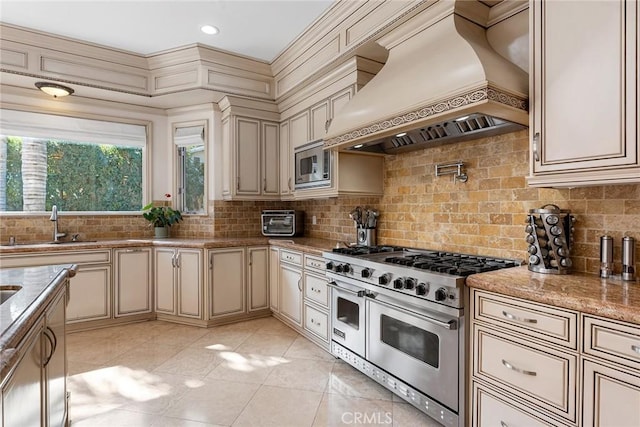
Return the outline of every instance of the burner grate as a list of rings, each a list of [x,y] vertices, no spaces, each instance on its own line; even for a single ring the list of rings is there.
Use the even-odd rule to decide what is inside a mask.
[[[500,269],[518,266],[519,264],[513,261],[474,256],[472,255],[448,253],[444,252],[433,252],[423,254],[399,256],[389,257],[385,258],[385,262],[410,267],[441,273],[465,277],[473,274],[497,270]]]

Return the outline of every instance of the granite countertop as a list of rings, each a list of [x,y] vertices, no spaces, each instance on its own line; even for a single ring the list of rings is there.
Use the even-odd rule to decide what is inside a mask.
[[[466,280],[466,286],[494,292],[504,295],[516,297],[532,301],[600,316],[616,320],[626,321],[640,325],[640,280],[623,282],[619,278],[601,279],[596,275],[579,273],[564,275],[559,275],[536,273],[529,271],[527,266],[518,267],[471,275]]]
[[[0,269],[0,286],[21,286],[20,290],[6,301],[0,305],[0,384],[15,363],[18,355],[16,350],[22,339],[26,336],[65,282],[66,277],[73,277],[77,269],[75,265],[51,265],[39,267]]]
[[[50,243],[28,243],[11,246],[5,245],[0,245],[0,254],[20,254],[59,251],[65,251],[138,247],[180,247],[210,249],[230,247],[270,245],[309,252],[321,255],[323,251],[330,250],[337,245],[335,241],[323,239],[302,237],[278,238],[259,236],[257,237],[190,239],[186,238],[150,239],[131,239],[70,242],[58,244]]]

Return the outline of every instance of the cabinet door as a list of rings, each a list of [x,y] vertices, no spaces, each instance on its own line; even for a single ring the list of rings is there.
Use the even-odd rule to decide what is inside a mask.
[[[305,111],[293,117],[289,120],[290,142],[292,150],[300,146],[305,144],[310,141],[309,122],[309,111]]]
[[[270,122],[262,122],[262,156],[261,154],[262,162],[263,181],[262,184],[262,194],[276,196],[279,194],[280,183],[279,185],[280,168],[279,155],[280,151],[279,144],[279,124]]]
[[[198,250],[184,249],[178,249],[176,259],[177,274],[178,304],[177,315],[182,316],[202,319],[203,288],[202,267],[202,251]]]
[[[610,368],[584,359],[583,364],[583,425],[598,427],[635,427],[640,425],[640,377],[637,371],[625,371]]]
[[[557,172],[571,172],[575,173],[638,166],[638,142],[637,138],[638,116],[638,18],[636,1],[599,1],[583,2],[561,1],[533,1],[532,5],[533,25],[532,30],[534,58],[532,88],[533,106],[531,135],[534,147],[532,169],[534,175]],[[591,182],[607,174],[581,178]],[[582,179],[564,175],[564,180]],[[637,181],[640,170],[635,170]]]
[[[152,269],[151,248],[131,248],[129,249],[116,249],[114,252],[114,264],[115,272],[114,276],[115,284],[115,317],[144,313],[150,313],[152,310],[152,296],[151,283]]]
[[[79,269],[75,277],[70,279],[70,286],[69,303],[67,309],[67,319],[68,323],[73,323],[90,320],[107,319],[111,317],[111,291],[111,265],[97,265],[93,266],[89,265]]]
[[[67,418],[66,375],[67,375],[66,354],[66,333],[65,326],[66,292],[62,291],[58,296],[47,311],[46,318],[44,349],[45,358],[50,353],[50,357],[45,366],[45,374],[46,416],[48,420],[48,426],[64,426]]]
[[[333,95],[329,100],[330,114],[329,118],[331,119],[335,117],[339,112],[342,107],[348,103],[352,96],[354,88],[350,87],[346,89]]]
[[[280,142],[279,160],[280,164],[280,195],[290,195],[293,189],[293,152],[290,147],[289,122],[287,121],[280,124],[279,138]]]
[[[43,398],[42,375],[42,356],[41,333],[44,327],[44,320],[42,317],[33,327],[33,331],[25,340],[25,345],[20,350],[20,358],[15,368],[2,388],[2,427],[38,427],[42,425],[44,410],[41,404]]]
[[[296,324],[302,326],[302,269],[291,267],[281,263],[279,278],[279,305],[280,313],[288,318]]]
[[[249,311],[261,310],[269,308],[268,276],[269,258],[269,252],[267,247],[262,247],[258,248],[248,248],[249,261],[248,276],[248,284],[249,302],[248,307]]]
[[[311,108],[310,113],[310,124],[311,136],[310,140],[317,140],[322,138],[326,135],[327,123],[329,119],[329,103],[327,99],[325,101]]]
[[[260,121],[248,118],[238,117],[236,120],[236,168],[237,172],[236,183],[236,193],[246,195],[260,195],[261,191],[260,146]]]
[[[279,250],[276,248],[270,248],[269,253],[269,295],[270,307],[273,312],[279,312],[279,274],[280,270],[279,265]]]
[[[244,249],[240,248],[234,248],[234,249],[209,251],[209,262],[211,286],[211,317],[215,317],[236,314],[240,314],[245,312],[245,260]]]
[[[222,161],[215,163],[220,166],[222,171],[222,192],[223,196],[231,196],[233,193],[232,188],[235,184],[235,171],[233,170],[235,152],[232,148],[233,146],[231,139],[234,137],[231,127],[231,121],[230,117],[226,117],[222,120],[221,131],[222,135],[221,140],[221,157]]]
[[[168,314],[176,314],[176,304],[175,273],[174,264],[175,266],[175,250],[167,248],[154,248],[155,258],[154,263],[155,303],[155,311]]]

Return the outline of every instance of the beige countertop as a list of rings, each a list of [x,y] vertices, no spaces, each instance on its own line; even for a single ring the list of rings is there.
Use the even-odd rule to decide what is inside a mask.
[[[60,288],[65,282],[66,277],[74,277],[77,267],[73,265],[51,265],[39,267],[15,268],[0,270],[0,285],[21,286],[20,290],[6,301],[0,305],[0,383],[16,361],[18,354],[16,350],[21,341],[41,316],[47,306],[55,296]]]
[[[469,276],[466,281],[467,286],[563,308],[570,309],[607,318],[635,323],[640,325],[640,281],[626,282],[619,279],[601,279],[596,275],[578,273],[565,275],[559,275],[536,273],[529,271],[527,265]]]
[[[4,255],[13,254],[24,254],[57,251],[70,251],[100,249],[153,246],[160,247],[183,247],[209,249],[245,246],[273,245],[280,247],[309,252],[319,255],[324,251],[329,250],[335,246],[337,242],[324,239],[302,237],[280,238],[259,237],[225,238],[190,239],[173,238],[163,239],[129,239],[71,242],[57,244],[51,243],[28,243],[11,246],[5,245],[0,245],[0,254]]]

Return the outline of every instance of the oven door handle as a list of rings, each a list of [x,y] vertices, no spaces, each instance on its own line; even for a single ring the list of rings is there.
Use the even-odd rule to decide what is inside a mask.
[[[446,321],[439,320],[425,315],[426,314],[420,314],[420,318],[428,322],[444,328],[450,330],[457,330],[457,321],[453,319]],[[408,311],[401,308],[396,305],[385,302],[379,299],[375,299],[375,303],[380,304],[389,308],[411,315],[415,316],[416,314]]]
[[[337,290],[338,291],[347,293],[355,295],[358,297],[362,297],[366,296],[366,292],[365,290],[355,291],[338,286],[335,282],[331,282],[327,283],[328,288],[329,287]]]

